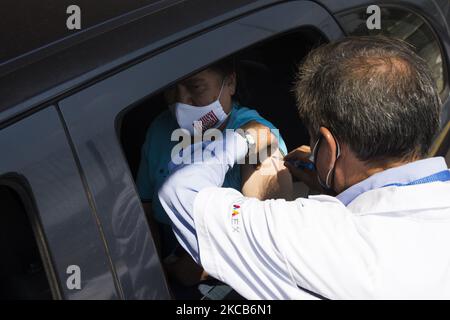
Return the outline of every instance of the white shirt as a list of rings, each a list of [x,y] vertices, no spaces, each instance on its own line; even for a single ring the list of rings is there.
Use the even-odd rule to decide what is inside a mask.
[[[300,198],[294,201],[274,200],[261,201],[245,197],[236,190],[219,188],[227,170],[246,152],[245,141],[239,136],[226,142],[225,156],[218,154],[216,159],[227,159],[181,167],[168,180],[160,191],[160,201],[174,223],[174,230],[180,242],[210,275],[230,285],[239,293],[249,299],[313,299],[318,298],[343,299],[450,299],[450,182],[436,182],[407,186],[380,187],[360,193],[346,206],[337,198],[323,195]]]

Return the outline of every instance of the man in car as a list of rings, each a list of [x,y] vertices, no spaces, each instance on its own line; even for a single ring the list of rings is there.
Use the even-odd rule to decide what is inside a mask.
[[[236,190],[221,188],[220,183],[227,171],[248,154],[253,141],[237,133],[223,140],[208,143],[206,147],[216,151],[210,161],[176,168],[160,190],[160,200],[173,222],[180,242],[208,273],[230,285],[247,299],[450,299],[450,250],[450,173],[443,157],[427,158],[427,153],[439,128],[441,104],[437,88],[426,63],[403,41],[379,37],[350,37],[316,48],[302,64],[295,89],[299,113],[310,133],[311,148],[302,147],[285,158],[293,163],[313,161],[314,171],[290,166],[292,173],[307,182],[318,180],[325,194],[288,201],[282,199],[262,201],[258,199],[246,197]],[[196,176],[195,184],[185,184],[187,176]]]
[[[233,97],[236,91],[237,80],[233,59],[229,59],[220,62],[181,81],[164,92],[169,108],[158,116],[149,127],[143,147],[141,160],[137,178],[137,187],[161,256],[166,262],[166,271],[185,285],[193,285],[205,277],[202,271],[186,252],[179,245],[173,233],[171,223],[157,196],[158,191],[168,174],[168,164],[171,160],[171,152],[179,141],[172,141],[171,136],[174,131],[181,128],[194,135],[196,121],[203,120],[201,130],[216,128],[220,130],[241,128],[246,129],[276,129],[271,123],[260,116],[257,111],[240,105]],[[291,179],[289,173],[283,173],[283,179],[274,179],[267,175],[263,175],[252,165],[241,165],[228,172],[222,186],[235,189],[248,196],[253,196],[260,199],[273,198],[286,193],[286,188],[290,189]],[[276,133],[269,137],[274,139],[280,148],[279,157],[281,152],[286,153],[286,147],[281,137]],[[269,188],[259,188],[264,184]],[[268,138],[268,144],[272,143]]]

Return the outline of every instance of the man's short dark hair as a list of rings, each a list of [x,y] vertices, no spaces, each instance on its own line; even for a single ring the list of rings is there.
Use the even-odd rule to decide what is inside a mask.
[[[441,104],[435,83],[425,61],[415,54],[412,48],[403,41],[384,37],[349,37],[320,47],[312,51],[300,66],[295,91],[300,116],[313,137],[317,139],[320,126],[328,127],[338,141],[346,143],[361,161],[391,159],[398,159],[416,156],[425,157],[439,128],[439,117]]]
[[[232,55],[231,57],[226,58],[217,62],[209,67],[211,69],[217,72],[223,76],[224,77],[228,76],[235,72],[236,72],[236,63],[235,59]]]

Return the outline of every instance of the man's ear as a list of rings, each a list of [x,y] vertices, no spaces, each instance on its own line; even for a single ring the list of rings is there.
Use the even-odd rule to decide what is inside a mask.
[[[337,144],[335,139],[328,128],[324,127],[320,127],[319,131],[322,136],[322,145],[320,149],[320,155],[318,155],[319,160],[321,164],[327,171],[332,169],[335,165],[337,152]]]
[[[227,77],[226,84],[228,87],[229,92],[232,97],[235,94],[236,90],[236,73],[234,72]]]

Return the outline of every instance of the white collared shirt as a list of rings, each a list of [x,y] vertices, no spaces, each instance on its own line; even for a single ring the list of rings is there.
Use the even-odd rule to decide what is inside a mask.
[[[160,199],[174,224],[174,230],[180,242],[210,275],[230,285],[239,293],[248,299],[313,299],[318,298],[341,299],[450,299],[450,206],[450,182],[436,182],[401,187],[395,186],[377,188],[360,194],[347,206],[334,197],[322,195],[298,199],[294,201],[276,200],[261,201],[245,197],[235,189],[218,188],[230,164],[205,164],[187,165],[174,173],[160,191]],[[241,149],[246,147],[238,137],[236,142],[227,142],[227,147]]]

